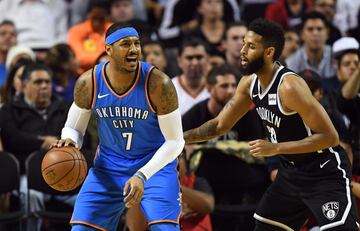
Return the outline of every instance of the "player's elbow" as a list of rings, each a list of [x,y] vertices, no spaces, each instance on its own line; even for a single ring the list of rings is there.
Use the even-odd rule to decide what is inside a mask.
[[[179,152],[179,156],[180,154],[183,150],[185,146],[185,141],[183,137],[182,137],[178,139],[177,142],[178,149],[177,149]]]
[[[180,155],[184,148],[185,144],[185,140],[181,137],[177,138],[177,139],[173,141],[174,147],[175,145],[175,150],[174,154],[175,154],[173,157],[173,159],[175,159]]]
[[[202,207],[201,211],[199,211],[199,213],[204,214],[209,214],[213,212],[215,208],[215,200],[213,196],[211,195],[206,195],[204,199],[205,199],[205,202]]]
[[[210,195],[212,196],[209,196],[208,203],[208,213],[212,213],[214,211],[215,207],[215,200],[214,196]]]

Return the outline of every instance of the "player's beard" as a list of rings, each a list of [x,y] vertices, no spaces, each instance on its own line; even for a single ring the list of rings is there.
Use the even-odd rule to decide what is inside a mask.
[[[246,67],[243,67],[243,65],[240,65],[240,71],[242,75],[249,75],[257,72],[262,68],[264,64],[264,60],[262,55],[261,55],[255,59],[251,62],[248,63]]]

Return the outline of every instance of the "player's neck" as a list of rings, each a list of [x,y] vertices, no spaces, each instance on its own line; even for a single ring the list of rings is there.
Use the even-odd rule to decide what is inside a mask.
[[[123,89],[122,88],[127,86],[131,84],[136,76],[136,71],[131,72],[124,69],[117,66],[113,67],[110,62],[106,69],[106,74],[110,83],[115,89],[119,88]]]
[[[274,63],[264,64],[263,68],[259,69],[261,70],[256,73],[260,81],[261,89],[265,89],[270,83],[272,79],[274,76],[274,74],[279,67],[279,66],[276,62],[272,62]]]

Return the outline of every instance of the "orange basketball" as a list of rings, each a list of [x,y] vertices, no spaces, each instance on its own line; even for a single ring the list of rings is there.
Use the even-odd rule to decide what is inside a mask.
[[[41,168],[43,177],[46,183],[54,189],[60,191],[70,191],[78,187],[84,180],[86,176],[87,172],[87,163],[83,155],[79,150],[74,147],[70,146],[58,148],[53,148],[49,150],[43,158]]]

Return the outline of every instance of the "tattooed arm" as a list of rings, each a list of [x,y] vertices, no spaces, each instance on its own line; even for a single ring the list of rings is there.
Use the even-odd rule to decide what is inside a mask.
[[[93,91],[92,82],[92,70],[88,70],[80,76],[76,82],[74,90],[74,101],[77,106],[84,109],[90,109],[91,107],[91,103]]]
[[[157,69],[152,70],[152,75],[149,80],[149,85],[148,89],[151,103],[158,115],[162,115],[170,113],[178,108],[178,100],[176,90],[170,78],[165,74]]]
[[[213,119],[208,121],[199,127],[184,132],[184,137],[186,144],[198,143],[209,140],[215,137],[222,135],[232,128],[237,121],[249,110],[251,104],[251,100],[249,92],[251,77],[245,76],[241,78],[241,79],[237,87],[236,93],[231,100],[227,103],[218,116]]]

